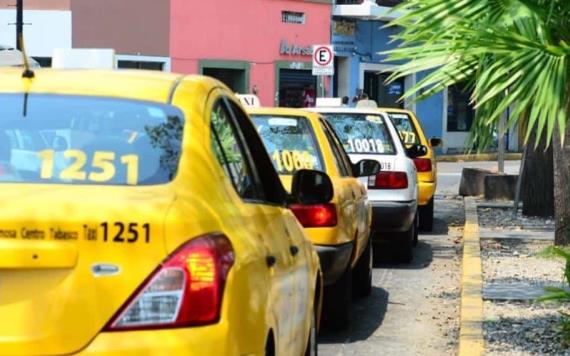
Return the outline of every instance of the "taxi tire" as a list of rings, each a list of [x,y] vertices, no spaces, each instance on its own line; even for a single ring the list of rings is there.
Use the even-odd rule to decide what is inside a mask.
[[[369,238],[368,244],[366,248],[363,252],[353,271],[353,279],[355,283],[353,285],[353,290],[356,296],[362,297],[366,297],[370,295],[372,291],[372,282],[373,260],[374,262],[372,242]]]
[[[414,237],[416,228],[416,224],[412,223],[409,230],[402,233],[398,236],[399,240],[396,246],[395,257],[396,261],[403,263],[408,263],[412,261],[413,257],[413,253]]]
[[[312,314],[310,331],[304,356],[317,356],[318,354],[317,331],[316,315],[316,311],[315,310]]]
[[[419,213],[417,213],[414,221],[415,229],[414,234],[413,245],[415,248],[418,244],[419,240],[419,229],[420,231],[419,224]]]
[[[419,207],[419,214],[420,222],[419,220],[420,230],[425,231],[433,231],[434,213],[434,198],[432,198],[427,205]]]
[[[341,330],[347,327],[350,321],[352,292],[352,272],[351,267],[349,264],[346,269],[338,280],[333,284],[325,287],[323,306],[323,323],[328,329],[335,330]]]

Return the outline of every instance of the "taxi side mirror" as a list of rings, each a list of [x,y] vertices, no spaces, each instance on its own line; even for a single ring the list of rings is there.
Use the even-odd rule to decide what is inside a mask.
[[[302,169],[295,172],[292,183],[291,196],[295,202],[305,205],[311,205],[328,203],[332,200],[334,193],[334,189],[330,177],[324,172],[313,170]]]
[[[374,176],[378,174],[381,170],[380,164],[376,161],[368,159],[363,159],[357,163],[352,165],[353,173],[355,177],[365,177]]]
[[[430,140],[430,143],[431,147],[438,147],[443,145],[443,142],[441,138],[436,137],[432,137]]]
[[[406,149],[408,156],[413,159],[418,157],[425,156],[428,152],[428,150],[426,146],[422,145],[413,145]]]

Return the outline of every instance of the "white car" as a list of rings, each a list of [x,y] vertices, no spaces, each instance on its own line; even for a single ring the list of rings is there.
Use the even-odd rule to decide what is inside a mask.
[[[416,168],[412,159],[415,156],[420,156],[425,147],[419,146],[406,150],[396,129],[386,115],[375,109],[349,108],[328,108],[318,107],[310,109],[323,115],[336,133],[353,163],[357,162],[363,159],[372,159],[377,161],[381,164],[382,170],[377,176],[367,178],[368,196],[371,203],[373,212],[372,227],[372,237],[374,245],[390,243],[394,248],[392,257],[401,262],[409,262],[413,257],[413,247],[417,242],[418,219],[417,214],[418,185]],[[375,252],[377,258],[380,251],[376,247]]]

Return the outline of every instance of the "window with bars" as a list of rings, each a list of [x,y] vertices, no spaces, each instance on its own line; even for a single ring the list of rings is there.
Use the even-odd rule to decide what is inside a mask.
[[[282,22],[285,23],[300,24],[304,24],[305,22],[305,14],[301,12],[282,11]]]

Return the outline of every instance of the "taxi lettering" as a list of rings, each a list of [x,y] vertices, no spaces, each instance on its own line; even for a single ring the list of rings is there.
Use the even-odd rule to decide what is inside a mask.
[[[283,150],[279,151],[275,151],[272,155],[272,160],[276,163],[278,172],[287,172],[291,173],[297,170],[306,169],[314,169],[314,159],[308,151],[288,150]]]
[[[145,243],[150,243],[150,224],[146,223],[139,226],[139,223],[131,223],[125,224],[121,222],[116,222],[112,224],[104,222],[99,225],[102,227],[103,242],[130,243],[138,242],[139,238],[144,239]]]
[[[350,147],[350,152],[365,153],[384,153],[384,146],[381,140],[377,139],[376,140],[372,139],[348,139],[348,143]]]
[[[45,239],[45,232],[41,230],[34,229],[30,229],[22,228],[21,231],[21,235],[23,239],[41,240]]]
[[[139,157],[136,155],[125,155],[120,157],[120,163],[116,163],[116,153],[108,151],[95,151],[90,166],[92,170],[89,174],[84,170],[88,160],[86,153],[80,150],[65,150],[62,155],[70,162],[59,174],[59,179],[64,180],[68,180],[89,181],[97,183],[101,183],[109,181],[115,177],[117,164],[121,164],[127,166],[126,175],[126,183],[129,185],[136,185],[138,181],[138,167]],[[42,162],[40,177],[47,180],[52,179],[54,175],[54,166],[55,150],[49,149],[37,152]]]

